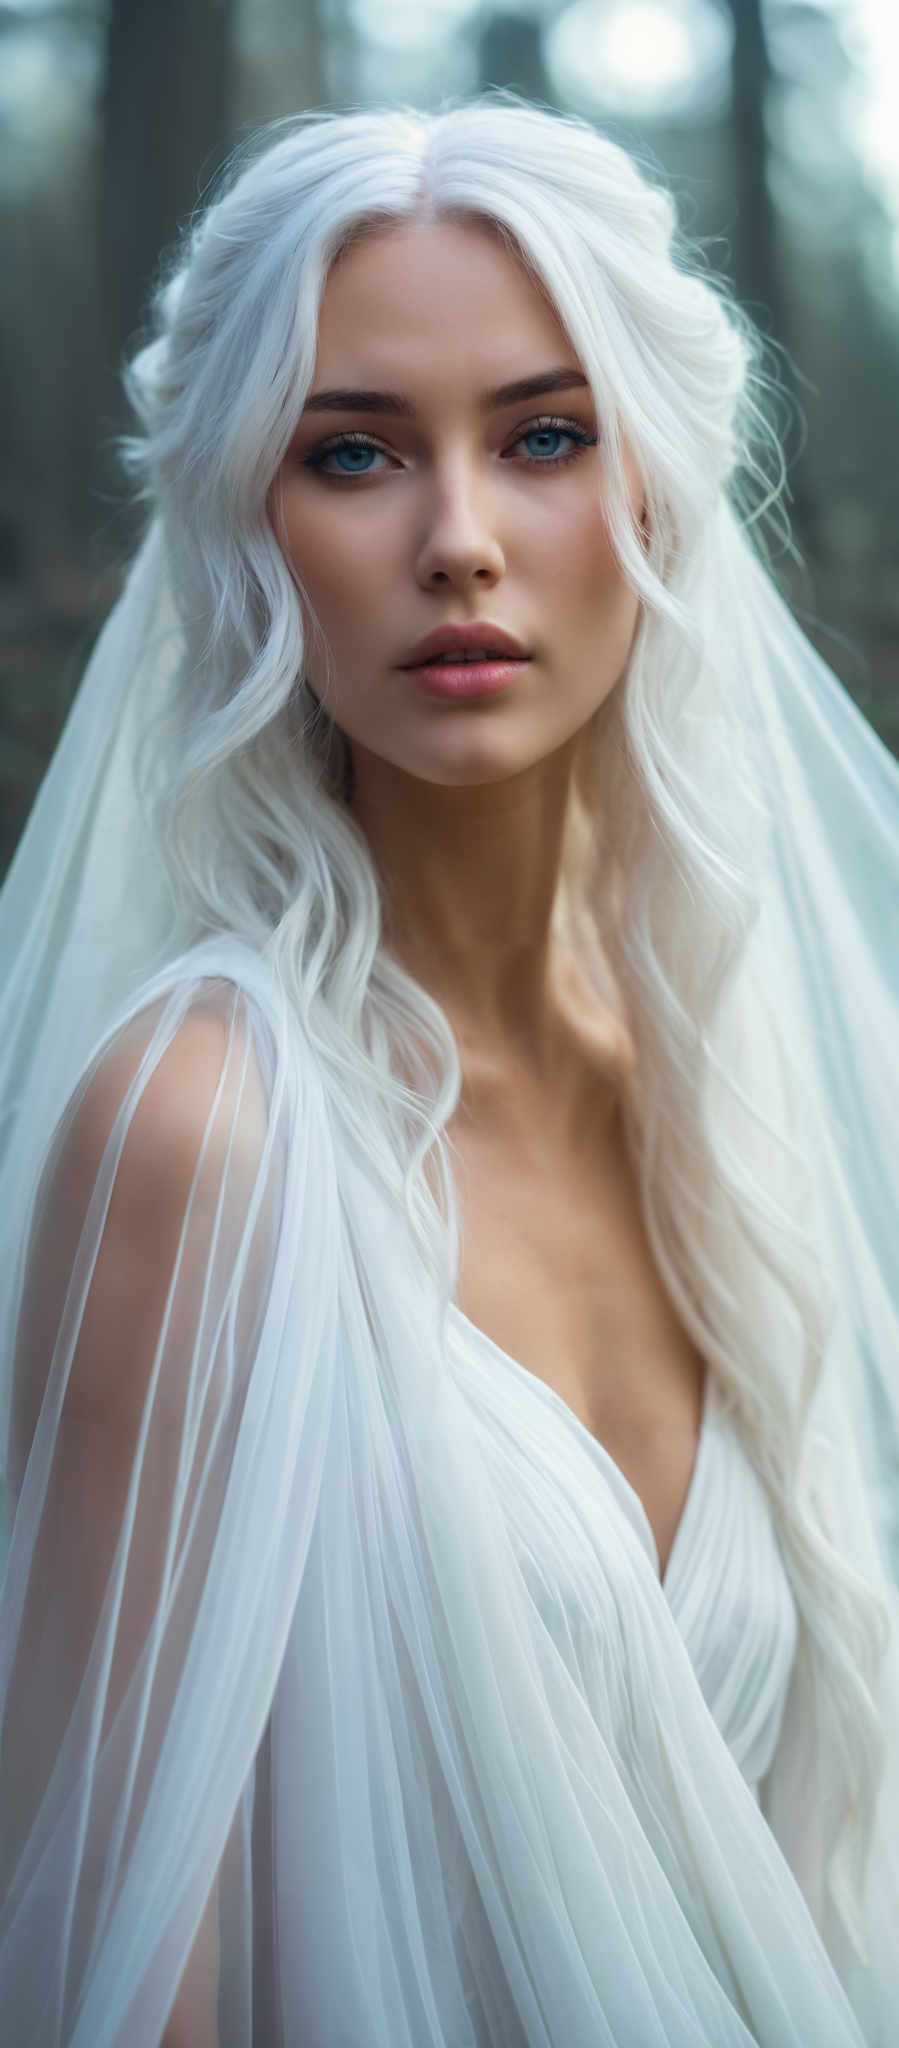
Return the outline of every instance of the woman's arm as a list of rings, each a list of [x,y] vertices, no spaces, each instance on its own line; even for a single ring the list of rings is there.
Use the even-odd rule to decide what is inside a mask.
[[[107,1931],[111,1968],[147,1938],[129,1862],[131,1846],[152,1815],[151,1787],[191,1642],[194,1597],[202,1593],[245,1389],[234,1369],[234,1320],[226,1354],[220,1307],[233,1272],[258,1156],[260,1101],[257,1085],[217,1017],[198,1013],[182,1024],[123,1122],[121,1111],[137,1072],[148,1034],[127,1034],[94,1073],[45,1174],[35,1214],[17,1342],[10,1431],[10,1478],[18,1504],[12,1554],[28,1561],[27,1584],[5,1709],[0,1777],[4,1821],[3,1878],[25,1872],[29,1841],[62,1821],[55,1784],[63,1770],[83,1811],[68,1870],[51,1880],[46,1936],[49,1981],[56,1945],[68,1943],[67,1967],[59,1966],[60,1998],[73,2015],[45,2038],[65,2041],[74,2022],[80,1971],[91,1968]],[[216,1878],[165,2023],[165,2048],[217,2048],[218,1883]],[[169,1941],[196,1890],[173,1910],[177,1871],[168,1893],[155,1899],[152,1940]],[[152,1968],[151,1943],[136,1970]],[[222,1841],[233,1816],[221,1815]]]
[[[216,1881],[193,1946],[159,2048],[220,2048],[217,2018],[217,1999],[220,1963],[218,1911],[218,1881]]]

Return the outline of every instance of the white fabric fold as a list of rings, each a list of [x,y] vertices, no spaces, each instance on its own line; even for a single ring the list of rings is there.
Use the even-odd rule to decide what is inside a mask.
[[[763,1488],[743,1448],[712,1369],[706,1371],[700,1436],[688,1491],[663,1577],[649,1520],[640,1500],[602,1444],[597,1442],[560,1396],[456,1311],[455,1355],[461,1360],[461,1383],[486,1419],[485,1451],[500,1487],[505,1473],[506,1512],[512,1518],[524,1507],[532,1529],[530,1544],[539,1559],[540,1537],[559,1479],[547,1464],[547,1432],[553,1427],[572,1459],[597,1468],[602,1488],[609,1487],[642,1538],[715,1723],[753,1791],[773,1763],[795,1659],[799,1619]],[[554,1572],[547,1587],[549,1616],[575,1656],[583,1608],[583,1589],[577,1575],[567,1591]],[[503,1460],[491,1438],[508,1447]]]
[[[120,1011],[68,1108],[38,1195],[11,1404],[9,1476],[15,1510],[0,1635],[2,1845],[0,2002],[18,2048],[155,2048],[188,1958],[220,1985],[213,2018],[221,2048],[331,2048],[364,2041],[367,2048],[730,2048],[859,2048],[864,2039],[798,1883],[714,1719],[644,1540],[598,1459],[573,1458],[563,1429],[539,1428],[530,1447],[543,1503],[539,1552],[508,1508],[524,1499],[522,1417],[514,1449],[478,1418],[449,1360],[438,1295],[417,1254],[400,1204],[359,1151],[306,1032],[259,955],[225,938],[185,954]],[[152,1214],[155,1130],[172,1158],[165,1077],[193,1045],[205,1080],[178,1109],[185,1198],[178,1217],[158,1217],[160,1286],[149,1296],[104,1265],[104,1235],[138,1146]],[[563,1654],[551,1616],[575,1596],[577,1654]]]

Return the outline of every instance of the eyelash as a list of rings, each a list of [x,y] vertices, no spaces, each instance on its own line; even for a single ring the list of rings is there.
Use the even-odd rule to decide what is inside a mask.
[[[533,468],[558,469],[575,459],[585,447],[597,445],[597,433],[587,433],[569,420],[555,417],[543,416],[530,423],[515,436],[512,446],[538,432],[554,431],[563,432],[575,440],[578,445],[567,454],[548,458],[524,457],[524,464]],[[389,452],[374,437],[355,431],[334,436],[314,450],[306,457],[304,466],[320,470],[328,455],[339,449],[350,446],[370,448],[385,454]],[[366,480],[379,472],[326,472],[328,479],[351,483],[358,479]]]

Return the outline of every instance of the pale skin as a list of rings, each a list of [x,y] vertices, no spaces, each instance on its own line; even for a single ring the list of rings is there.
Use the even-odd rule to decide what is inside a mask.
[[[342,253],[324,288],[313,383],[272,497],[272,519],[321,631],[307,635],[307,679],[351,742],[354,776],[353,806],[385,886],[385,935],[394,952],[445,1009],[459,1047],[464,1086],[451,1125],[463,1234],[457,1305],[513,1358],[555,1389],[615,1459],[646,1507],[663,1575],[686,1498],[699,1438],[704,1365],[669,1301],[654,1261],[617,1110],[632,1041],[549,930],[574,766],[590,717],[624,676],[638,620],[638,600],[615,555],[605,513],[602,430],[580,363],[553,308],[515,257],[484,224],[440,221],[382,228]],[[446,703],[418,693],[399,664],[435,626],[477,619],[510,630],[532,656],[512,690],[497,699]],[[491,406],[486,394],[551,371],[566,372],[566,387]],[[397,394],[405,410],[328,401],[325,393]],[[636,524],[645,516],[637,466],[625,445],[626,475]],[[332,443],[343,434],[365,439],[369,451],[342,456]]]

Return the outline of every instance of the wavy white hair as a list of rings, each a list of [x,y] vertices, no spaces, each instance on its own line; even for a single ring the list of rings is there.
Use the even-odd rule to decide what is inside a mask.
[[[232,167],[156,296],[154,333],[125,374],[142,433],[125,443],[127,460],[161,523],[185,646],[170,716],[144,760],[144,781],[180,900],[191,904],[197,929],[233,930],[269,952],[372,1159],[403,1193],[424,1255],[448,1301],[457,1273],[459,1222],[446,1126],[458,1099],[461,1067],[447,1017],[383,944],[379,879],[347,798],[348,742],[303,686],[304,634],[297,584],[273,532],[270,493],[312,379],[321,297],[333,260],[356,236],[410,219],[488,222],[549,297],[588,377],[603,426],[603,486],[614,547],[642,605],[628,672],[594,717],[570,809],[556,924],[630,1030],[637,1058],[625,1086],[626,1126],[654,1256],[682,1321],[719,1377],[771,1504],[803,1625],[803,1654],[815,1661],[835,1791],[828,1876],[836,1908],[855,1925],[882,1750],[874,1694],[883,1612],[835,1550],[804,1474],[808,1412],[834,1316],[833,1292],[808,1223],[810,1177],[792,1121],[791,1053],[767,1000],[763,953],[754,957],[765,819],[741,750],[735,678],[720,662],[721,593],[750,550],[745,526],[782,501],[783,467],[764,401],[767,383],[758,336],[678,236],[673,199],[587,124],[493,92],[430,114],[405,106],[305,115],[264,135],[262,152]],[[647,499],[649,545],[633,525],[622,464],[621,435],[634,453]]]

